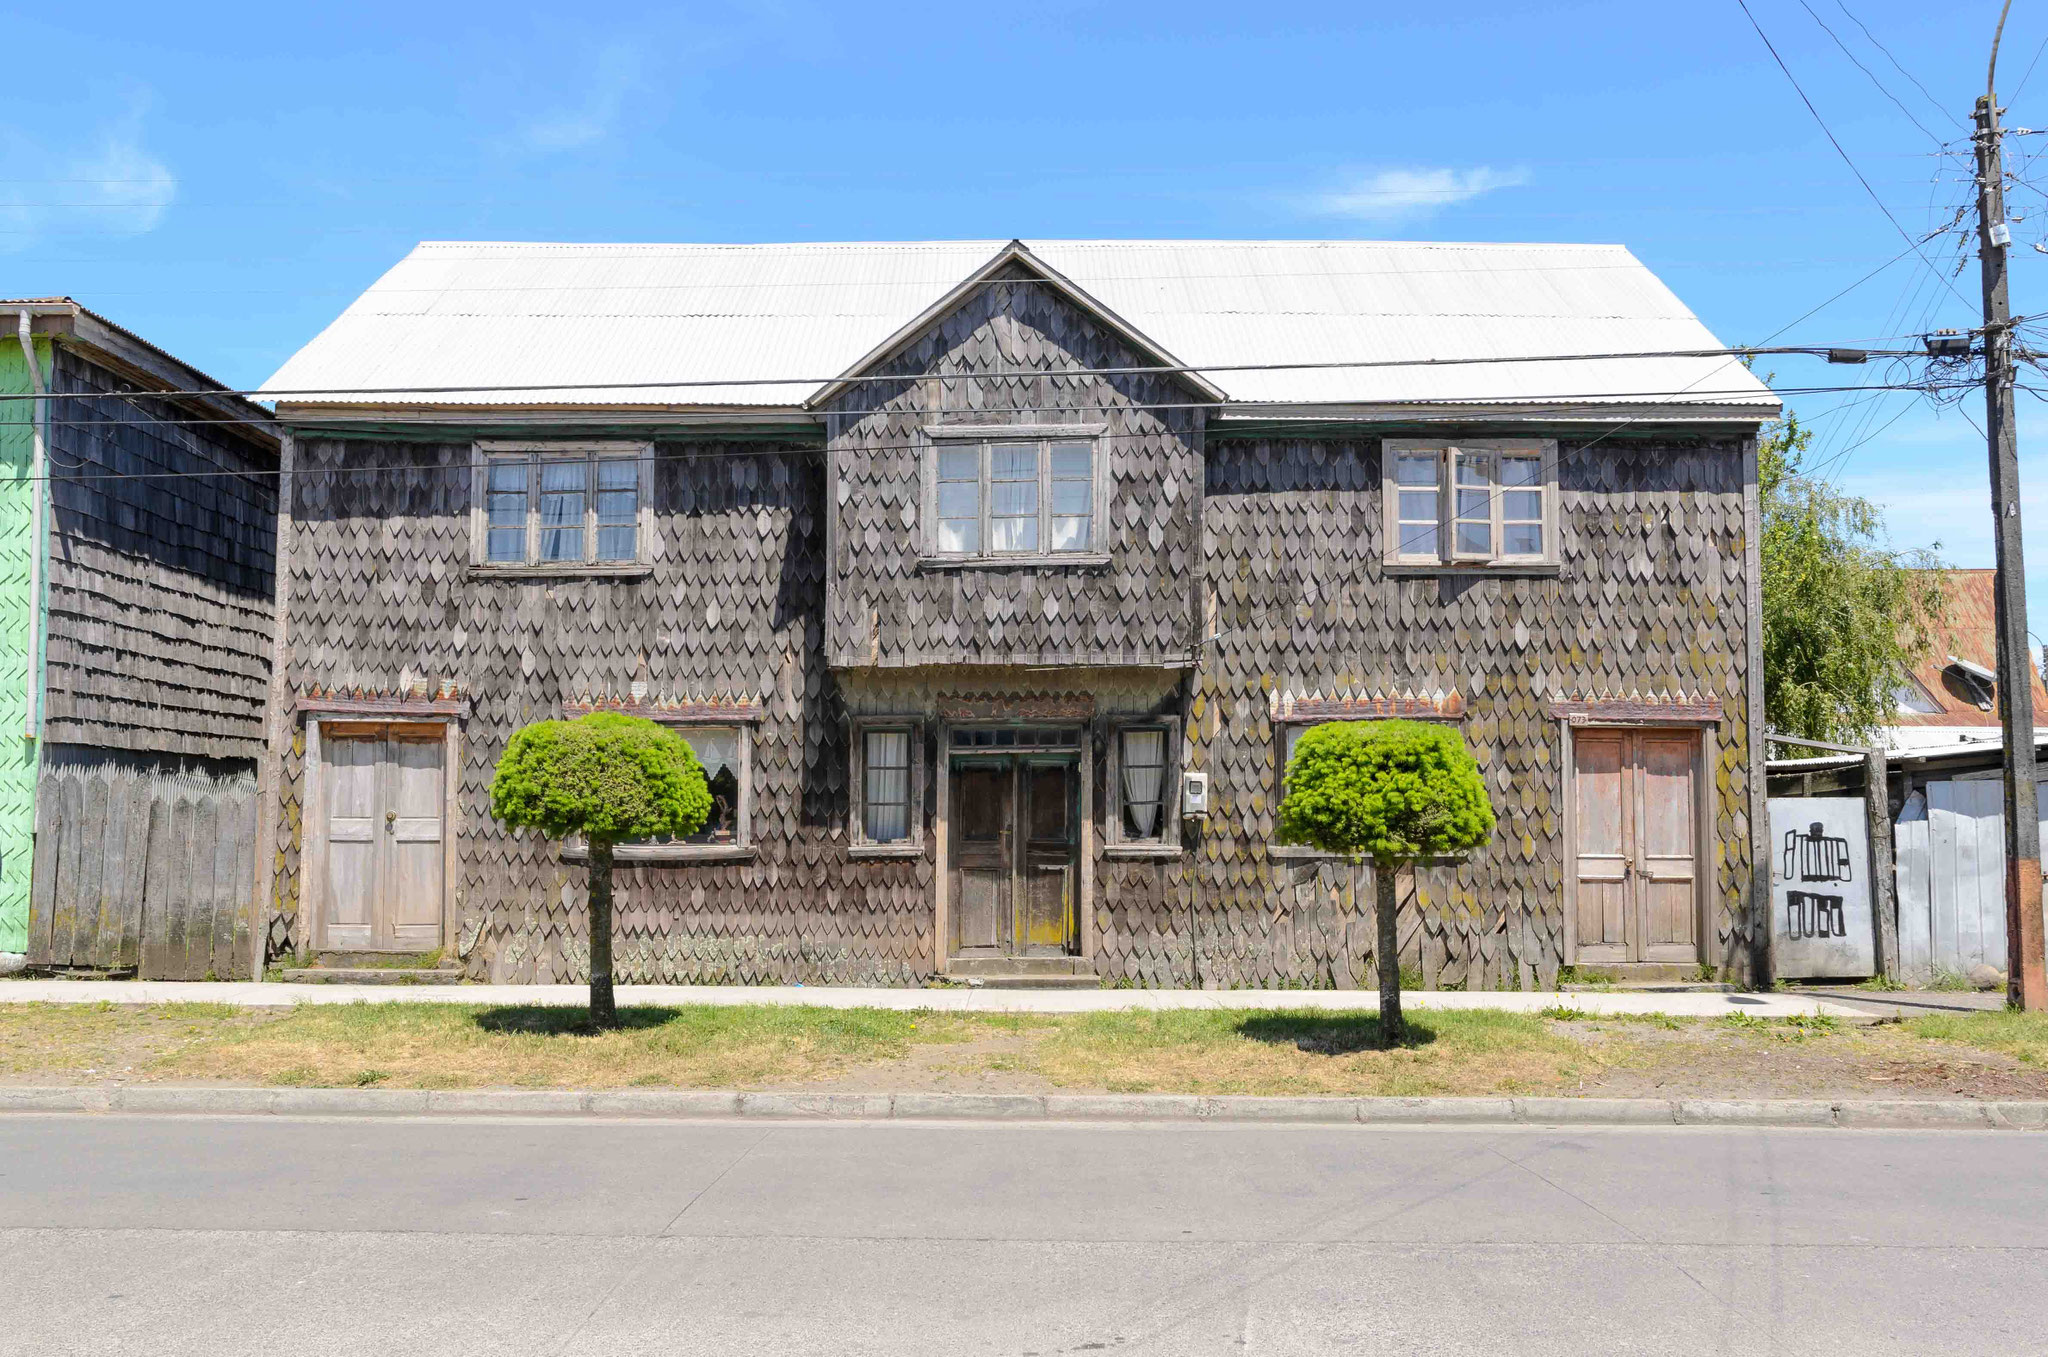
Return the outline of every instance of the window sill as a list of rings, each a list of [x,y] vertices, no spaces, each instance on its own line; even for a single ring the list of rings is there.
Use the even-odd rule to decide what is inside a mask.
[[[752,845],[692,845],[677,847],[646,848],[623,846],[614,848],[615,865],[653,865],[752,861],[759,851]],[[559,854],[563,861],[588,861],[588,848],[581,845],[565,845]]]
[[[849,857],[857,859],[912,859],[925,857],[925,848],[921,842],[875,844],[859,843],[850,844],[848,848]]]
[[[1471,562],[1445,563],[1411,562],[1382,562],[1382,572],[1389,577],[1418,577],[1456,575],[1481,576],[1555,577],[1563,573],[1560,562],[1505,562],[1493,563]]]
[[[1103,857],[1115,859],[1171,859],[1183,856],[1183,849],[1177,845],[1161,843],[1111,843],[1104,845],[1101,850]]]
[[[467,567],[467,577],[474,579],[526,579],[601,578],[637,579],[652,575],[653,565],[648,563],[585,564],[581,563],[537,565],[500,563],[473,563]]]
[[[924,570],[959,570],[1033,568],[1105,568],[1112,562],[1109,553],[1083,552],[1051,554],[979,556],[920,556],[917,561],[918,568]]]

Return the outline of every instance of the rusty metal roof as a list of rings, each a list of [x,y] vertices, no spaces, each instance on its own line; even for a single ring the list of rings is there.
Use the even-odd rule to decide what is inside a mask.
[[[732,245],[676,244],[421,243],[268,380],[263,393],[289,404],[799,407],[1006,249],[1003,241]],[[1370,362],[1701,350],[1722,345],[1656,276],[1619,245],[1494,244],[1346,241],[1046,241],[1022,242],[1022,249],[1163,352],[1192,365]],[[1229,403],[1306,406],[1415,404],[1736,407],[1739,417],[1769,417],[1777,402],[1756,378],[1731,358],[1633,358],[1419,367],[1348,367],[1208,373]]]
[[[1937,712],[1898,711],[1890,723],[1899,727],[1997,727],[2000,723],[1992,685],[1980,682],[1953,660],[1996,672],[1995,596],[1992,588],[1996,572],[1990,569],[1952,569],[1941,571],[1945,605],[1935,628],[1931,652],[1911,670],[1913,680],[1941,710]],[[2028,657],[2037,717],[2048,712],[2048,692]],[[1993,702],[1989,709],[1979,704],[1983,699]]]

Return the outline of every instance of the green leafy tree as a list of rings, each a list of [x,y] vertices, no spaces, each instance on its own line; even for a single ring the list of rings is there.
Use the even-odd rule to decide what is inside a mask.
[[[1479,769],[1460,735],[1446,725],[1390,720],[1320,724],[1303,733],[1286,768],[1285,793],[1279,812],[1279,841],[1373,862],[1376,893],[1377,953],[1382,1040],[1390,1047],[1405,1038],[1399,986],[1396,873],[1420,860],[1460,854],[1486,843],[1497,822]]]
[[[619,842],[665,834],[682,837],[699,831],[711,812],[712,800],[702,767],[688,744],[673,732],[649,720],[611,712],[594,712],[570,721],[542,721],[516,731],[496,770],[491,789],[492,815],[511,828],[536,828],[551,838],[583,837],[587,844],[591,1023],[600,1030],[616,1027],[611,954],[613,849]]]
[[[1894,713],[1894,690],[1911,666],[1929,651],[1944,606],[1939,561],[1931,549],[1897,553],[1887,547],[1882,510],[1868,500],[1843,493],[1803,467],[1813,433],[1792,413],[1764,430],[1758,448],[1765,721],[1774,732],[1832,742],[1867,741]]]

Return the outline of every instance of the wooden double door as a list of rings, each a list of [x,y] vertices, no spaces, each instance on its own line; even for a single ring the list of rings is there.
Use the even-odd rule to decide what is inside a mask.
[[[322,762],[327,868],[317,947],[323,950],[423,952],[442,946],[444,871],[444,727],[424,724],[328,723],[323,732]]]
[[[1077,764],[1071,759],[1016,757],[957,758],[950,769],[949,882],[952,956],[964,959],[1068,956],[1078,951],[1077,808]]]
[[[1697,731],[1672,729],[1582,729],[1574,732],[1574,817],[1576,893],[1576,961],[1585,964],[1666,963],[1691,964],[1700,961],[1700,737]]]

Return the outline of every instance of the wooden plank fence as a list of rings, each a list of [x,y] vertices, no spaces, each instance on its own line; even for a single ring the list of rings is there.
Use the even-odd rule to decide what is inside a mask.
[[[247,979],[250,965],[244,898],[253,875],[257,785],[253,773],[214,778],[199,774],[168,774],[106,764],[47,767],[39,778],[28,953],[29,967],[135,973],[144,979]]]

